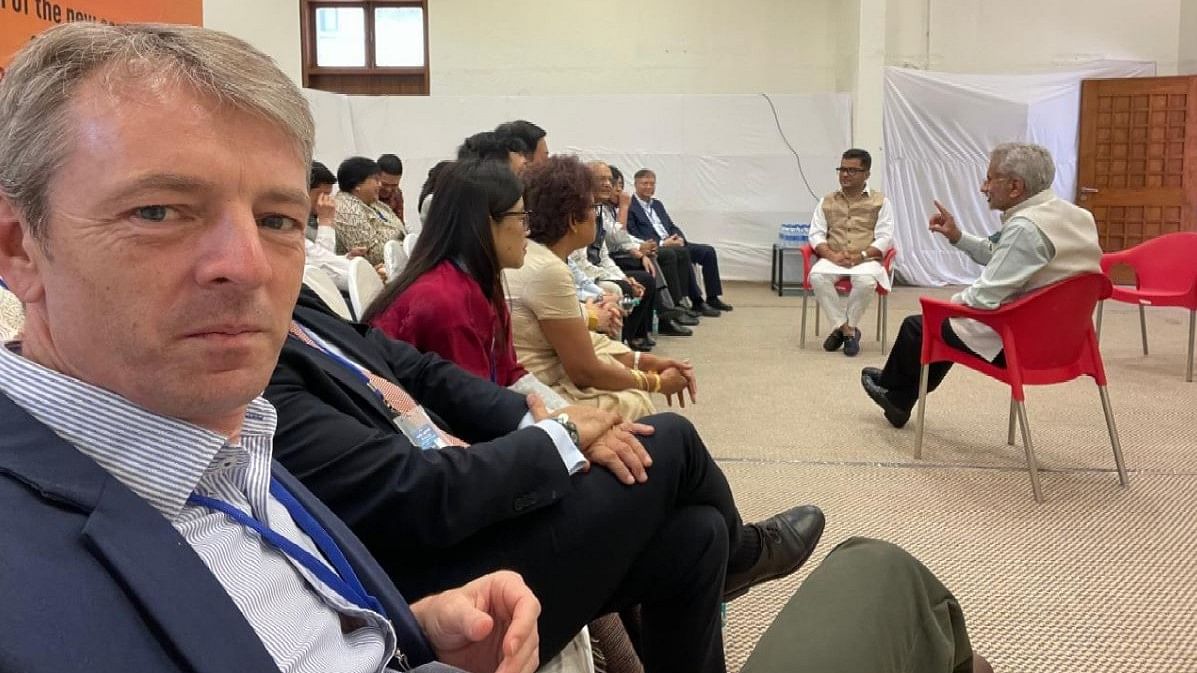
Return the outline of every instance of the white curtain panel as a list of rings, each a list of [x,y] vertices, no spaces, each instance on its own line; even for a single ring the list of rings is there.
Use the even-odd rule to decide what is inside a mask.
[[[771,244],[777,240],[779,226],[785,222],[808,222],[818,197],[837,186],[834,169],[843,150],[851,145],[851,100],[849,94],[774,95],[686,95],[538,96],[486,97],[389,97],[347,96],[307,90],[317,123],[317,158],[334,170],[348,155],[374,157],[387,152],[397,153],[404,161],[405,220],[417,222],[416,199],[429,168],[440,160],[453,158],[459,144],[467,136],[513,119],[528,119],[547,129],[550,151],[610,162],[624,172],[630,193],[633,173],[640,168],[649,167],[657,173],[657,195],[693,241],[713,244],[719,251],[723,278],[765,281],[769,274]],[[795,147],[816,196],[812,197],[800,178],[797,160],[784,141]]]

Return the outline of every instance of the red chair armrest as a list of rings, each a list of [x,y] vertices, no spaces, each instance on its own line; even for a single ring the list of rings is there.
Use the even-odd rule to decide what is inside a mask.
[[[1108,275],[1111,268],[1118,264],[1127,264],[1134,267],[1134,257],[1132,254],[1134,248],[1103,254],[1099,262],[1102,273]]]
[[[809,275],[812,264],[812,259],[817,257],[813,247],[808,243],[803,245],[800,249],[803,259],[803,286],[804,290],[812,290],[809,281]]]

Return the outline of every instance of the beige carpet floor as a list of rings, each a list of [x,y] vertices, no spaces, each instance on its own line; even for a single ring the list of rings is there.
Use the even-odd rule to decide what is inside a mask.
[[[1188,315],[1180,309],[1148,310],[1150,356],[1141,354],[1136,308],[1113,303],[1106,306],[1103,345],[1112,403],[1132,479],[1129,490],[1118,485],[1096,388],[1090,379],[1028,390],[1027,407],[1047,502],[1033,502],[1022,447],[1005,445],[1008,388],[982,375],[957,367],[929,402],[924,460],[913,460],[913,423],[903,430],[892,429],[859,386],[859,369],[885,361],[873,336],[875,308],[866,315],[862,353],[856,358],[821,351],[822,338],[808,335],[806,350],[799,349],[801,296],[778,297],[762,284],[732,284],[725,295],[736,311],[716,319],[705,319],[692,338],[662,338],[658,353],[692,358],[699,365],[699,404],[685,410],[728,475],[746,520],[759,519],[796,504],[816,503],[827,513],[828,525],[815,558],[794,576],[758,587],[729,606],[726,645],[730,670],[737,672],[766,627],[808,572],[840,541],[858,534],[902,544],[942,578],[962,602],[974,645],[1000,672],[1197,672],[1197,384],[1183,382]],[[919,295],[949,296],[949,289],[898,288],[889,301],[890,342],[904,316],[917,311]]]

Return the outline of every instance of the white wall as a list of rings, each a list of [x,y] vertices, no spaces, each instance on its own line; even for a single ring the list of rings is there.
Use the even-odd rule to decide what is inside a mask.
[[[1046,71],[1099,59],[1156,61],[1160,75],[1176,73],[1179,45],[1177,25],[1182,3],[1193,4],[1190,0],[1005,0],[889,0],[887,41],[888,65],[927,68],[926,21],[928,6],[931,14],[930,69],[950,72],[1019,73]],[[1188,33],[1190,43],[1195,33]]]
[[[297,0],[203,0],[203,26],[230,33],[245,40],[273,58],[281,69],[298,84],[301,84],[302,68],[300,41],[300,8]]]
[[[608,0],[600,2],[564,2],[553,0],[431,0],[429,11],[433,95],[536,95],[611,93],[789,93],[836,90],[837,56],[834,10],[843,0]]]
[[[1181,5],[1179,25],[1179,48],[1177,73],[1182,74],[1192,74],[1197,73],[1197,0],[1182,0]]]

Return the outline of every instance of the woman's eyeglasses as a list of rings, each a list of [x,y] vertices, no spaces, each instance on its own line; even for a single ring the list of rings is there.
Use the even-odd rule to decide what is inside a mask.
[[[508,211],[501,213],[501,218],[512,217],[517,217],[519,218],[526,234],[529,230],[529,218],[533,211],[529,210],[523,210],[521,211]]]

